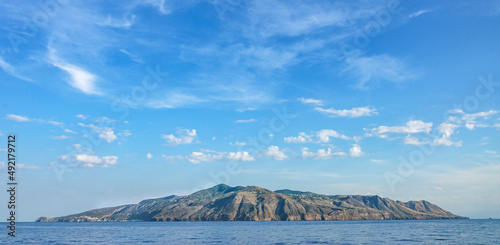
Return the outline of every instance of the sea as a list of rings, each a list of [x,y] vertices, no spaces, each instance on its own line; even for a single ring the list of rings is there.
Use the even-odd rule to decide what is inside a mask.
[[[8,237],[7,223],[2,223],[0,239],[0,244],[500,244],[500,219],[472,219],[470,220],[393,220],[371,221],[268,221],[256,222],[252,221],[232,222],[153,222],[77,223],[45,223],[23,222],[16,224],[16,238]]]

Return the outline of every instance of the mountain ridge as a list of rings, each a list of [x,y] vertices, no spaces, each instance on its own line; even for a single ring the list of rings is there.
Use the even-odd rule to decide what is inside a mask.
[[[185,196],[170,195],[166,197],[142,200],[138,203],[90,210],[81,213],[52,218],[46,217],[39,217],[35,222],[78,222],[153,221],[267,221],[290,220],[371,220],[430,219],[467,219],[451,213],[425,200],[403,202],[381,197],[377,195],[326,195],[285,189],[273,191],[256,186],[240,186],[232,187],[224,184],[220,184]]]

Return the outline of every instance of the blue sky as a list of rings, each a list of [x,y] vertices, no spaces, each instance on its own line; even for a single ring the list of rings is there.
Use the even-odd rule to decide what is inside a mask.
[[[500,217],[500,149],[500,82],[498,65],[500,61],[500,4],[496,1],[247,1],[210,0],[206,1],[123,1],[116,3],[97,1],[76,2],[47,0],[39,3],[3,1],[0,5],[0,109],[0,136],[6,140],[9,134],[17,134],[19,220],[31,221],[40,216],[59,216],[101,207],[132,203],[148,198],[190,193],[222,182],[231,185],[255,185],[274,190],[286,188],[328,194],[375,194],[404,201],[425,199],[457,214],[475,218]],[[6,156],[0,159],[1,179],[6,180]],[[3,207],[0,217],[6,217],[7,209]],[[0,152],[7,156],[5,143]],[[0,201],[7,202],[7,196],[2,194]]]

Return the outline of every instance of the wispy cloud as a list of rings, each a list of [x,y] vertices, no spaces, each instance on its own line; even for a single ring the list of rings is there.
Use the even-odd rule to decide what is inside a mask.
[[[20,74],[15,67],[14,67],[8,63],[1,57],[0,58],[0,67],[3,71],[12,76],[20,79],[26,81],[30,82],[34,82],[33,80],[27,77]]]
[[[39,169],[39,167],[35,165],[29,164],[16,164],[18,168],[19,167],[21,169],[25,169],[34,170]]]
[[[410,18],[414,18],[426,13],[428,13],[433,11],[435,11],[430,9],[426,9],[425,10],[421,10],[411,13],[408,17]]]
[[[131,15],[130,19],[126,19],[120,20],[113,18],[109,15],[108,15],[105,20],[100,23],[101,25],[106,26],[118,28],[123,28],[127,29],[131,27],[134,24],[136,17],[135,15]]]
[[[90,116],[88,115],[79,114],[74,117],[84,120],[88,118]]]
[[[320,107],[316,107],[315,110],[324,114],[331,117],[349,117],[353,118],[366,116],[370,116],[378,114],[376,109],[367,106],[365,107],[361,107],[349,109],[338,110],[333,108],[325,109]]]
[[[368,133],[367,136],[378,136],[384,138],[386,138],[388,134],[399,134],[403,133],[408,134],[420,133],[424,132],[425,133],[429,133],[432,129],[433,123],[431,122],[427,123],[420,120],[410,120],[403,126],[380,126],[376,128],[370,129],[367,130],[371,133]]]
[[[6,119],[19,122],[35,122],[51,124],[57,126],[62,126],[66,125],[64,123],[52,120],[48,120],[33,118],[29,118],[29,117],[12,114],[8,114],[7,116],[6,114]]]
[[[57,67],[66,72],[70,75],[70,79],[68,82],[68,84],[86,94],[93,95],[102,95],[102,92],[97,89],[96,84],[97,77],[93,74],[77,66],[70,64],[56,56],[56,52],[55,49],[49,47],[49,60],[51,64]]]
[[[9,120],[11,120],[19,122],[26,122],[30,121],[30,118],[26,117],[13,114],[9,114],[5,117]]]
[[[65,128],[64,132],[67,133],[77,134],[78,133],[72,130],[66,129]]]
[[[414,72],[410,70],[405,62],[401,59],[389,56],[390,55],[378,55],[374,56],[353,56],[346,59],[347,67],[342,70],[341,74],[347,74],[351,77],[357,80],[356,85],[357,88],[367,88],[368,84],[381,81],[397,82],[401,82],[412,79],[416,76]]]
[[[58,139],[61,140],[68,139],[72,138],[65,135],[60,135],[62,136],[56,136],[52,138],[54,139]]]
[[[144,60],[140,57],[136,55],[132,54],[128,51],[124,49],[120,49],[120,53],[121,51],[122,53],[127,55],[131,60],[137,63],[142,63],[140,64],[144,63]]]
[[[174,92],[170,91],[172,92],[167,92],[163,98],[154,98],[146,101],[144,104],[147,107],[161,109],[170,109],[174,108],[185,107],[198,104],[202,102],[206,102],[206,100],[198,97],[194,95],[181,92]]]
[[[301,97],[301,98],[297,99],[301,102],[305,104],[312,104],[317,106],[321,106],[323,105],[323,101],[315,99],[310,98],[306,98]]]
[[[252,111],[256,110],[256,109],[252,107],[247,107],[249,108],[237,109],[236,111],[241,113],[247,111]]]
[[[245,119],[243,120],[236,120],[235,123],[247,123],[254,122],[257,120],[255,119]]]
[[[381,159],[370,159],[370,162],[381,164],[381,163],[385,163],[388,161]]]

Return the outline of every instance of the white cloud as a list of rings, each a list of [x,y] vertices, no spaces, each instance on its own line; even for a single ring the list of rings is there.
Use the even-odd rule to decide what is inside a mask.
[[[288,156],[282,151],[280,151],[278,146],[271,146],[266,150],[260,151],[260,155],[264,156],[265,157],[271,158],[275,160],[284,160],[288,158]]]
[[[325,129],[318,131],[315,134],[315,138],[313,135],[309,135],[301,131],[297,137],[285,137],[284,140],[287,143],[326,143],[330,142],[331,137],[335,138],[339,138],[347,140],[351,139],[348,136],[342,135],[335,131],[335,130],[328,129]]]
[[[351,138],[348,137],[340,134],[334,130],[328,129],[324,129],[317,132],[316,135],[320,142],[325,143],[329,142],[330,141],[330,137],[339,138],[347,140]]]
[[[472,130],[476,128],[477,127],[491,127],[489,126],[484,124],[478,123],[479,118],[480,119],[485,120],[489,119],[494,115],[498,113],[500,111],[495,110],[491,110],[482,112],[466,114],[463,110],[459,109],[455,109],[448,111],[448,113],[453,114],[457,114],[461,115],[460,117],[456,116],[450,116],[449,119],[452,122],[456,123],[461,124],[465,123],[465,127],[470,130]]]
[[[13,66],[8,63],[1,57],[0,58],[0,67],[3,71],[12,76],[28,82],[33,82],[33,80],[20,74]]]
[[[407,122],[405,126],[380,126],[376,128],[370,129],[371,133],[367,135],[372,137],[372,134],[382,137],[383,138],[387,137],[387,134],[395,133],[400,134],[398,133],[403,133],[410,134],[419,133],[423,132],[428,133],[431,131],[433,123],[432,122],[426,123],[420,120],[412,120]]]
[[[367,6],[362,6],[358,9],[349,9],[341,4],[333,2],[325,4],[326,3],[307,2],[292,4],[288,4],[288,2],[276,1],[270,1],[262,2],[256,1],[250,3],[247,17],[250,21],[251,29],[248,31],[254,36],[259,36],[264,38],[268,38],[274,36],[299,36],[308,34],[329,26],[345,26],[350,21],[363,15],[367,15],[374,14],[368,11]]]
[[[354,144],[350,150],[349,151],[350,156],[353,157],[360,157],[365,155],[361,148],[358,144]]]
[[[58,156],[58,161],[64,161],[66,165],[71,164],[71,166],[74,166],[76,164],[81,167],[107,167],[118,164],[117,163],[118,157],[116,156],[106,156],[100,157],[95,155],[83,154],[75,154],[70,157],[68,156],[70,155],[62,155]],[[55,164],[55,162],[52,162],[51,165]],[[71,163],[66,162],[71,161]]]
[[[328,150],[322,149],[320,149],[316,152],[309,152],[309,149],[307,148],[303,148],[301,149],[302,153],[302,158],[307,159],[307,158],[320,159],[329,159],[336,156],[346,156],[346,153],[342,152],[332,152],[331,148],[326,149]]]
[[[199,152],[193,152],[188,156],[184,159],[186,159],[191,162],[196,164],[206,162],[220,161],[224,160],[233,161],[255,161],[255,158],[252,156],[247,152],[233,152],[227,153],[208,150],[203,149]]]
[[[226,159],[232,161],[253,161],[256,159],[252,156],[250,156],[248,152],[231,152],[227,154]]]
[[[341,72],[351,74],[349,75],[357,80],[357,88],[365,88],[367,83],[381,81],[401,82],[413,78],[414,74],[410,71],[408,69],[405,63],[401,60],[397,58],[386,55],[379,55],[377,56],[372,56],[368,57],[356,56],[350,57],[346,59],[347,67]]]
[[[416,137],[409,134],[405,137],[404,142],[404,144],[413,145],[421,145],[428,144],[428,142],[423,142],[421,141]]]
[[[57,126],[64,126],[64,123],[56,121],[55,121],[49,120],[51,121],[47,121],[47,123]]]
[[[90,116],[88,115],[79,114],[74,117],[84,120],[88,118]]]
[[[101,127],[91,124],[86,125],[82,123],[78,123],[79,126],[86,127],[91,129],[96,133],[97,133],[99,138],[103,139],[107,142],[110,143],[116,140],[118,138],[117,137],[111,127]]]
[[[126,50],[124,49],[120,49],[119,51],[126,55],[133,61],[137,63],[141,63],[140,64],[144,63],[144,61],[141,57],[135,56],[137,55],[132,54]]]
[[[311,104],[319,106],[322,106],[323,105],[323,101],[310,98],[303,98],[303,97],[298,99],[299,101],[305,104]]]
[[[12,114],[8,114],[6,117],[6,119],[15,121],[20,122],[29,122],[29,121],[42,123],[46,123],[51,124],[57,126],[63,126],[64,124],[64,123],[56,121],[51,120],[47,121],[47,120],[32,118],[30,118],[23,116]]]
[[[120,134],[126,137],[133,135],[132,134],[130,130],[122,130],[124,131]]]
[[[365,116],[370,116],[378,114],[376,110],[367,106],[365,107],[361,107],[349,109],[339,110],[332,108],[326,109],[318,107],[315,108],[315,110],[328,116],[333,117],[348,117],[353,118]]]
[[[178,108],[181,107],[200,103],[201,102],[206,102],[206,100],[198,97],[194,95],[179,91],[169,91],[165,92],[165,96],[161,98],[156,98],[146,101],[144,105],[149,108],[164,109]]]
[[[414,145],[428,145],[430,144],[438,146],[442,145],[445,146],[462,146],[462,141],[454,142],[444,135],[440,137],[436,137],[432,142],[426,141],[421,141],[416,137],[411,135],[407,135],[407,138],[406,136],[404,142],[405,144]]]
[[[434,10],[420,10],[418,11],[413,13],[408,16],[410,18],[414,18],[426,13],[432,12]]]
[[[249,119],[245,120],[238,120],[234,122],[236,123],[245,123],[254,122],[257,120],[255,119]]]
[[[77,134],[77,132],[67,129],[65,129],[64,132],[67,133]]]
[[[156,8],[159,13],[163,15],[165,15],[169,14],[173,11],[174,7],[173,5],[174,5],[173,1],[157,0],[145,0],[141,1],[136,1],[135,4],[138,5],[149,5]]]
[[[102,162],[102,159],[97,156],[93,155],[82,154],[78,154],[76,155],[75,156],[75,160],[81,162],[88,164],[98,164]]]
[[[150,153],[147,153],[146,157],[148,158],[146,159],[152,159],[153,157],[154,156]]]
[[[63,135],[59,136],[53,137],[53,139],[59,139],[64,140],[65,139],[69,139],[70,137]]]
[[[72,147],[74,152],[76,152],[82,154],[92,154],[93,152],[91,148],[86,147],[79,144],[73,144]]]
[[[238,57],[236,58],[246,65],[253,66],[257,67],[264,70],[275,69],[282,69],[291,64],[296,63],[296,54],[287,50],[280,49],[272,47],[260,47],[250,46],[252,47],[245,48],[237,52]]]
[[[444,135],[440,138],[435,138],[433,142],[435,146],[436,145],[453,146],[462,146],[462,141],[455,142],[450,140],[450,139]]]
[[[166,135],[162,134],[162,138],[167,140],[167,144],[173,146],[174,146],[182,144],[190,144],[194,143],[197,138],[197,134],[195,129],[190,130],[188,129],[178,129],[176,133],[180,136],[175,136],[172,134]]]
[[[370,159],[370,162],[377,163],[385,163],[388,161],[381,159]]]
[[[303,132],[301,132],[300,131],[299,136],[295,137],[285,137],[284,140],[287,143],[309,143],[313,141],[312,136],[313,135],[309,135]]]
[[[476,120],[477,118],[481,118],[488,119],[493,115],[497,114],[499,112],[495,110],[491,110],[487,111],[481,112],[469,114],[464,114],[462,117],[462,119],[468,122],[472,122]]]
[[[108,15],[106,19],[101,23],[100,24],[104,26],[106,26],[118,28],[123,28],[127,29],[131,27],[134,24],[136,16],[132,14],[129,20],[118,20],[110,17],[112,16]]]
[[[116,156],[103,156],[102,159],[104,165],[103,166],[115,165],[117,163],[118,157]]]
[[[11,120],[19,122],[27,122],[31,120],[27,117],[17,115],[13,114],[8,114],[6,118],[9,120]]]
[[[117,139],[117,136],[113,134],[115,133],[109,128],[104,128],[104,131],[100,132],[99,137],[103,139],[109,143],[110,143]]]
[[[236,111],[241,113],[247,111],[253,111],[257,109],[250,107],[249,108],[239,109],[236,110]]]
[[[235,146],[244,146],[248,144],[245,142],[239,142],[237,141],[233,143],[230,142],[229,144]]]
[[[112,123],[116,121],[116,120],[108,118],[109,117],[102,116],[95,119],[96,122],[103,122]]]
[[[224,157],[223,153],[211,151],[207,151],[209,152],[192,152],[187,158],[187,160],[191,162],[196,164],[204,162],[210,162],[220,160],[222,160]]]
[[[459,126],[454,124],[448,123],[441,123],[438,128],[440,133],[444,135],[448,138],[454,133],[455,129],[459,127]]]
[[[68,73],[71,78],[68,82],[71,86],[77,89],[86,94],[93,95],[103,95],[99,90],[98,92],[96,85],[95,85],[97,78],[95,75],[77,66],[68,63],[62,60],[55,55],[55,50],[49,47],[49,59],[52,65]]]
[[[430,144],[438,146],[440,145],[447,146],[457,146],[457,147],[462,145],[462,141],[455,142],[449,139],[449,137],[445,134],[444,134],[440,137],[435,137],[433,141],[422,141],[418,138],[412,135],[407,135],[404,140],[404,144],[413,145],[428,145]]]

